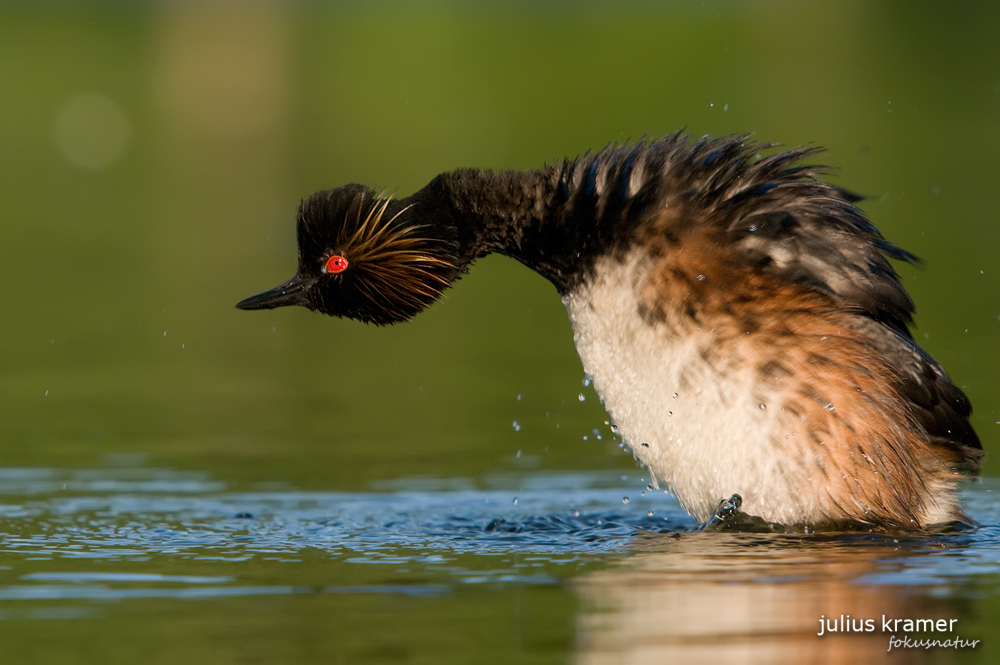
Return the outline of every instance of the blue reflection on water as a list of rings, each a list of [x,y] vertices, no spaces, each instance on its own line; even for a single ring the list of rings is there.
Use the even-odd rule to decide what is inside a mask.
[[[31,525],[30,531],[0,532],[0,551],[67,558],[126,558],[165,554],[238,559],[267,554],[294,554],[308,547],[335,553],[362,553],[373,563],[383,554],[398,562],[398,549],[486,554],[510,551],[568,554],[622,549],[639,530],[689,529],[693,524],[672,499],[657,490],[639,494],[626,505],[621,502],[629,488],[606,488],[607,478],[600,475],[506,479],[518,489],[403,490],[362,493],[316,492],[220,492],[219,483],[205,479],[176,477],[163,470],[151,470],[152,479],[87,478],[80,471],[65,479],[35,470],[18,477],[9,470],[0,481],[0,492],[32,498],[20,504],[3,506],[3,517]]]
[[[496,477],[478,489],[467,481],[417,479],[382,484],[379,491],[354,493],[286,491],[230,492],[206,474],[154,469],[122,469],[67,471],[51,469],[7,469],[0,471],[0,493],[8,502],[0,507],[0,550],[8,563],[58,561],[60,569],[16,574],[7,586],[0,586],[0,600],[180,598],[309,593],[378,593],[433,596],[448,593],[452,585],[489,583],[554,584],[571,575],[581,562],[635,549],[639,540],[659,537],[683,538],[696,527],[673,499],[660,491],[637,491],[636,480],[613,474],[575,474]],[[832,538],[830,546],[899,545],[899,559],[885,558],[855,581],[862,584],[942,586],[950,593],[965,580],[1000,570],[1000,510],[989,481],[966,492],[969,512],[983,527],[970,532],[903,539],[878,534]],[[318,551],[345,565],[391,565],[395,571],[433,571],[435,583],[301,586],[239,583],[236,577],[88,570],[85,561],[134,565],[166,557],[212,562],[296,562],[303,553]],[[823,536],[775,536],[786,547],[825,541]],[[80,562],[80,570],[63,570],[72,561]],[[481,562],[470,566],[468,556]]]

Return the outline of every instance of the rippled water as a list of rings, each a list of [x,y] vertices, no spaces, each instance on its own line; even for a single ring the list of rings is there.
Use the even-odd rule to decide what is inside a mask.
[[[4,552],[28,560],[94,560],[132,562],[167,555],[210,561],[245,561],[253,559],[292,561],[305,549],[317,550],[351,563],[437,565],[448,555],[471,554],[485,556],[533,554],[550,563],[569,563],[585,556],[626,550],[637,533],[689,529],[690,521],[669,496],[624,485],[629,477],[618,474],[589,474],[497,477],[498,489],[474,489],[465,482],[422,480],[382,483],[382,491],[359,493],[281,491],[231,492],[205,475],[158,469],[60,471],[52,469],[7,469],[0,472],[0,492],[9,499],[0,509],[6,527],[1,534]],[[448,570],[455,582],[554,579],[515,572],[533,566],[518,564],[513,568],[472,572],[453,567]],[[99,581],[149,581],[141,577]],[[31,580],[56,578],[36,575]],[[215,579],[213,585],[233,580]],[[94,580],[85,573],[80,581]]]
[[[495,476],[479,488],[464,480],[417,479],[382,483],[369,492],[231,491],[207,474],[143,468],[85,470],[5,469],[0,475],[0,617],[19,625],[48,625],[53,619],[109,628],[143,617],[161,627],[193,616],[212,622],[218,608],[200,601],[235,602],[240,620],[269,597],[291,598],[290,616],[299,612],[294,598],[386,598],[387,611],[411,613],[422,603],[456,602],[470,613],[485,599],[535,588],[571,598],[576,610],[561,608],[571,639],[547,655],[598,663],[681,655],[691,663],[717,659],[720,638],[731,647],[749,639],[738,658],[752,662],[794,662],[805,654],[827,654],[832,646],[861,658],[881,644],[873,635],[816,636],[820,616],[958,617],[961,634],[988,641],[976,620],[1000,588],[1000,513],[995,480],[977,484],[965,492],[969,511],[980,527],[932,536],[856,533],[803,535],[711,533],[698,530],[672,498],[659,491],[641,491],[641,478],[609,473]],[[959,653],[964,658],[988,653],[981,646]],[[382,658],[355,652],[353,659],[378,661]]]

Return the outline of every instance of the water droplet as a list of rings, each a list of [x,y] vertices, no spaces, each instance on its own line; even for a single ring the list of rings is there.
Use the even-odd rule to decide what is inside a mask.
[[[672,417],[672,411],[668,411],[668,417]]]
[[[44,396],[48,396],[49,392],[49,390],[45,390]]]
[[[755,225],[753,225],[749,227],[749,232],[751,232],[752,233],[757,231],[758,229],[759,228]]]
[[[183,349],[185,349],[185,345],[183,342],[181,345],[182,350]]]
[[[626,505],[629,501],[629,497],[628,496],[624,496],[622,499],[622,503]]]
[[[578,398],[580,402],[584,402],[586,399],[586,398],[581,392],[578,396]]]
[[[696,279],[699,281],[703,281],[706,279],[705,275],[701,274],[697,274]]]
[[[759,408],[762,412],[767,410],[767,408],[766,404],[762,403],[760,403],[759,406]]]
[[[677,399],[678,397],[678,393],[674,392],[672,396],[673,399]]]
[[[592,384],[593,380],[593,379],[590,375],[586,375],[582,382],[584,387],[588,387]]]
[[[582,439],[583,441],[587,441],[588,440],[588,436],[587,435],[583,435]]]
[[[522,397],[521,393],[516,396],[517,401],[521,401]]]
[[[163,336],[166,337],[167,335],[167,331],[163,331]]]
[[[727,112],[729,108],[729,104],[727,103],[726,103],[723,108],[724,112]]]
[[[653,514],[653,510],[648,510],[647,515],[647,516],[652,517],[654,513]]]
[[[517,420],[513,421],[513,429],[516,431],[520,431],[521,427]]]
[[[618,434],[619,432],[618,427],[615,425],[611,425],[611,430],[613,434]]]

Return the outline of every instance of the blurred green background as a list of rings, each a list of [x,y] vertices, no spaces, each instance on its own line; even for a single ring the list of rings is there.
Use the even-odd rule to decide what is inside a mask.
[[[607,144],[686,128],[695,135],[752,132],[761,140],[825,146],[835,182],[871,197],[864,207],[886,236],[925,259],[925,268],[900,267],[918,306],[918,338],[969,393],[987,450],[997,440],[1000,300],[995,198],[1000,140],[1000,8],[994,3],[871,2],[511,3],[45,2],[5,4],[0,11],[0,257],[8,324],[0,330],[0,461],[6,465],[88,465],[109,453],[144,453],[155,464],[213,469],[228,481],[281,481],[314,488],[362,488],[371,480],[416,475],[477,477],[510,464],[519,448],[543,469],[632,467],[614,444],[581,441],[605,417],[595,397],[578,402],[582,372],[559,298],[546,282],[508,259],[485,259],[437,305],[407,325],[380,330],[302,311],[240,312],[232,304],[289,277],[295,268],[294,211],[299,199],[318,189],[359,181],[406,196],[440,172],[458,167],[531,168]],[[985,472],[1000,471],[1000,460],[989,456]]]
[[[862,205],[887,237],[926,260],[924,268],[899,267],[918,308],[916,336],[969,394],[984,447],[994,449],[1000,430],[1000,271],[996,203],[1000,141],[1000,4],[919,2],[433,2],[57,2],[0,4],[0,260],[6,325],[0,326],[0,465],[91,468],[126,454],[151,466],[208,471],[231,488],[278,486],[328,490],[367,490],[377,481],[424,476],[467,478],[477,484],[492,475],[529,470],[634,469],[633,460],[608,438],[582,440],[607,418],[584,379],[564,310],[552,286],[512,261],[495,257],[482,261],[439,303],[407,325],[381,329],[296,310],[242,313],[233,304],[290,277],[295,268],[294,213],[299,200],[315,190],[357,181],[406,196],[442,171],[460,167],[531,168],[606,145],[686,128],[694,135],[753,132],[761,141],[825,146],[836,183],[871,197]],[[1000,457],[990,454],[984,473],[1000,473]]]

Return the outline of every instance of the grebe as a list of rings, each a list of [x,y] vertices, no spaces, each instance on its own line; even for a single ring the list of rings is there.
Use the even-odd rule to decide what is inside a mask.
[[[301,203],[297,215],[298,272],[290,281],[237,304],[247,310],[298,304],[319,312],[381,325],[406,321],[434,301],[479,258],[494,252],[513,258],[547,278],[563,297],[583,366],[619,431],[636,456],[694,517],[705,522],[728,496],[742,496],[742,511],[772,523],[818,525],[845,521],[911,528],[964,519],[956,491],[960,479],[977,475],[983,448],[969,422],[970,402],[908,332],[914,307],[888,259],[912,261],[915,257],[886,241],[855,204],[860,198],[818,179],[825,169],[802,164],[816,149],[802,148],[761,156],[774,146],[736,137],[693,140],[679,132],[660,140],[610,148],[533,172],[458,170],[440,175],[410,197],[394,201],[356,183],[316,193]]]

